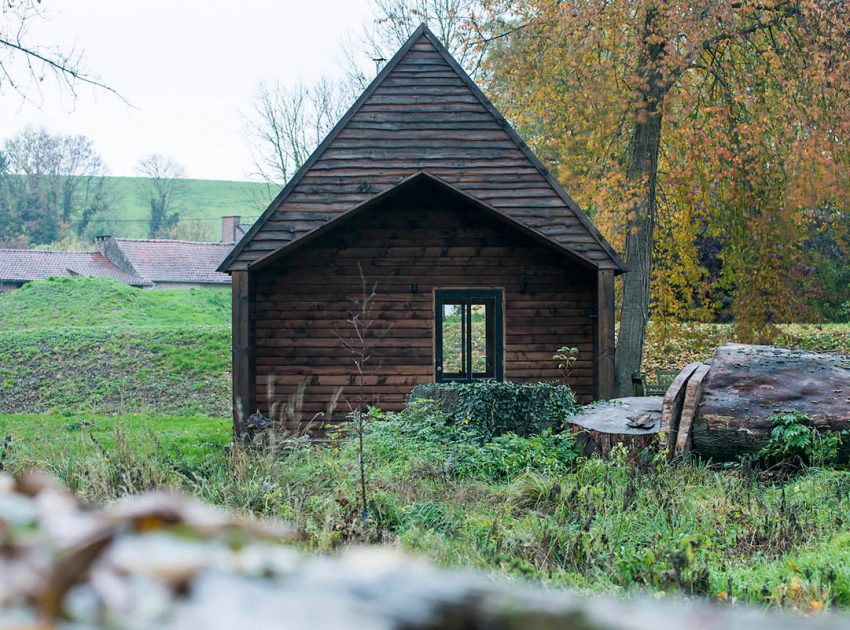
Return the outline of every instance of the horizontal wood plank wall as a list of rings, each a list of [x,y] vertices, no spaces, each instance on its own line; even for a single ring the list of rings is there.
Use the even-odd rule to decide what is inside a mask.
[[[505,378],[516,382],[558,379],[560,375],[552,355],[560,345],[577,346],[581,352],[570,382],[583,402],[594,395],[596,272],[580,267],[480,210],[462,206],[456,197],[432,185],[418,185],[344,224],[319,239],[255,274],[256,397],[262,412],[291,424],[309,421],[322,412],[321,419],[342,420],[356,399],[356,374],[350,353],[343,348],[339,338],[352,339],[352,328],[345,322],[361,290],[358,262],[370,286],[376,285],[375,332],[384,337],[376,341],[366,382],[369,401],[387,409],[400,409],[414,384],[434,382],[433,342],[434,338],[433,289],[444,287],[489,287],[505,289]]]
[[[615,266],[608,254],[474,94],[423,35],[368,99],[234,262],[232,269],[243,269],[256,260],[359,203],[392,186],[419,170],[426,170],[496,208],[520,220],[605,267]]]

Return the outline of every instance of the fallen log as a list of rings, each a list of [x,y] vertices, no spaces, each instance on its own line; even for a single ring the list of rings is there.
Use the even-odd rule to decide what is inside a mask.
[[[808,416],[819,431],[842,431],[850,428],[850,357],[763,346],[728,344],[718,349],[701,384],[702,394],[693,419],[690,437],[693,451],[702,457],[718,461],[732,461],[745,454],[754,454],[768,441],[772,428],[769,418],[776,412],[797,411]],[[842,455],[846,457],[850,444],[845,444]]]

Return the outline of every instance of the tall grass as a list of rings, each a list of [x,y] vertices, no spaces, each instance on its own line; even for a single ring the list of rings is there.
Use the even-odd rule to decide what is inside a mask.
[[[191,460],[151,435],[132,441],[117,436],[110,448],[91,443],[84,449],[38,462],[89,500],[102,501],[155,487],[178,488],[234,510],[283,517],[302,529],[306,548],[328,551],[349,543],[383,541],[426,555],[444,564],[477,567],[506,578],[525,578],[587,591],[677,593],[814,610],[827,606],[850,607],[850,536],[845,532],[850,508],[850,472],[812,467],[791,478],[765,481],[746,466],[719,470],[702,464],[671,465],[663,453],[646,452],[635,462],[617,449],[610,460],[577,456],[570,435],[541,434],[524,438],[509,434],[488,441],[470,426],[452,425],[423,403],[401,414],[386,414],[368,426],[363,439],[370,500],[368,529],[362,529],[357,502],[360,481],[358,440],[350,427],[324,445],[299,436],[261,449],[218,449]],[[5,467],[19,471],[32,463],[13,446],[5,457]]]

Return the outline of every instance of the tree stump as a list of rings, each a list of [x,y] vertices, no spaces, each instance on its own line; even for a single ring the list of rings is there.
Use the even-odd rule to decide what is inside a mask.
[[[600,402],[584,407],[578,415],[570,417],[569,421],[577,432],[577,447],[584,455],[599,454],[607,457],[615,444],[622,443],[628,448],[630,458],[636,457],[643,449],[651,445],[661,425],[662,397],[627,397]]]

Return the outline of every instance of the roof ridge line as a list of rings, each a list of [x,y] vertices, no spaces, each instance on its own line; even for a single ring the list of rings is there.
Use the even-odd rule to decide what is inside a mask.
[[[95,250],[87,250],[83,251],[77,250],[43,250],[19,248],[0,248],[0,252],[23,252],[45,254],[95,254],[100,253]]]
[[[231,246],[231,244],[219,242],[199,241],[194,241],[179,239],[150,239],[136,238],[114,237],[112,238],[116,241],[131,242],[165,243],[173,243],[196,244],[203,245],[226,246]]]

